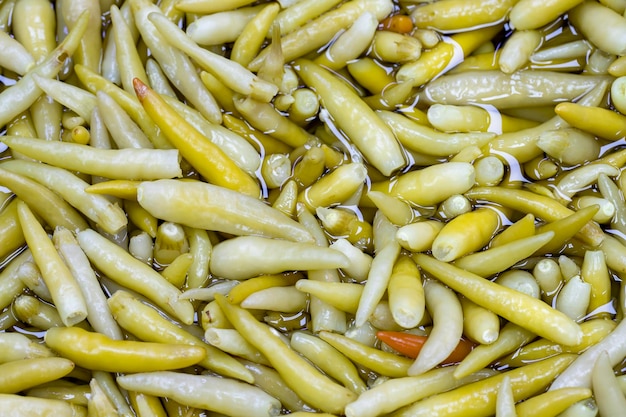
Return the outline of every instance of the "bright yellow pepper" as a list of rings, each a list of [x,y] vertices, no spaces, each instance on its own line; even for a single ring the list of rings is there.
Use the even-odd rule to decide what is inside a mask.
[[[558,104],[555,108],[555,112],[569,124],[574,127],[576,127],[605,139],[613,141],[621,139],[626,135],[626,117],[620,114],[615,111],[599,107],[592,107],[584,106],[577,103],[565,102]]]
[[[539,335],[560,343],[571,346],[581,342],[583,333],[578,324],[562,313],[541,301],[522,293],[497,284],[471,273],[423,254],[415,254],[414,259],[421,268],[455,290],[474,302],[487,308],[504,318]]]
[[[515,406],[517,417],[548,417],[555,416],[566,409],[574,403],[591,397],[592,393],[591,389],[585,388],[563,388],[551,391],[537,395],[522,402]]]
[[[11,394],[20,392],[32,387],[64,377],[74,369],[74,363],[70,360],[64,358],[54,357],[46,357],[44,358],[34,358],[17,360],[5,363],[0,365],[0,393]]]
[[[143,372],[172,369],[178,369],[193,365],[203,360],[206,354],[205,350],[201,347],[189,345],[142,342],[127,340],[113,340],[101,334],[74,327],[56,327],[48,330],[44,337],[45,343],[63,357],[70,359],[79,366],[89,369],[124,373]]]
[[[355,393],[336,383],[321,373],[286,345],[272,333],[268,326],[258,321],[247,311],[228,302],[225,297],[217,294],[216,300],[228,319],[245,338],[265,355],[289,386],[307,403],[326,412],[341,414],[347,404],[356,399]]]
[[[552,381],[555,376],[564,369],[575,359],[576,355],[570,355],[564,354],[490,377],[452,390],[447,392],[431,396],[404,409],[393,415],[397,417],[486,417],[495,414],[497,392],[500,384],[505,376],[509,376],[515,401],[519,401],[529,397],[543,390]]]
[[[134,84],[137,95],[147,113],[162,130],[168,138],[179,150],[182,156],[208,181],[214,184],[228,188],[256,197],[260,197],[260,187],[256,180],[251,177],[234,163],[221,149],[211,142],[185,120],[155,92],[136,78]]]

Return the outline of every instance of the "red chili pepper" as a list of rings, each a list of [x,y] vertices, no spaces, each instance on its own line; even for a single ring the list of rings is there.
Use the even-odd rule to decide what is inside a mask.
[[[411,358],[416,358],[429,336],[422,336],[409,333],[394,331],[377,331],[377,338],[393,349],[402,354]],[[461,339],[453,352],[441,364],[450,364],[457,363],[464,359],[474,347],[473,343],[465,339]]]

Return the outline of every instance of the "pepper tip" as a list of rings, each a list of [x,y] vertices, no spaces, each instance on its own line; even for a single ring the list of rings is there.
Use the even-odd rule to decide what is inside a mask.
[[[148,93],[148,86],[144,83],[138,78],[133,78],[132,83],[133,81],[133,87],[137,96],[140,100],[144,98]]]

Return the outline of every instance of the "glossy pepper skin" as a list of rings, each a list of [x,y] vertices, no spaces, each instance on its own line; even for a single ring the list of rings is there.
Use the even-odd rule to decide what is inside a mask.
[[[417,264],[424,270],[469,299],[514,323],[550,340],[569,346],[581,343],[583,335],[579,325],[564,314],[552,308],[543,302],[527,295],[497,284],[447,263],[439,261],[434,258],[424,254],[416,254],[414,258]]]
[[[377,338],[395,350],[402,354],[411,358],[416,358],[421,350],[422,347],[428,338],[428,336],[424,336],[395,331],[378,331],[376,334]],[[445,359],[441,364],[448,364],[460,362],[472,349],[474,345],[469,340],[461,339],[454,352]]]
[[[563,354],[551,358],[480,380],[440,394],[434,395],[405,408],[394,414],[394,417],[422,416],[435,417],[473,417],[490,416],[495,413],[497,392],[502,381],[505,376],[509,376],[515,401],[523,400],[543,390],[554,378],[558,373],[563,371],[577,356],[573,354]]]
[[[223,187],[235,190],[244,194],[256,197],[260,196],[260,188],[256,181],[241,169],[219,148],[207,139],[198,131],[186,121],[156,93],[138,79],[134,79],[133,83],[136,93],[146,112],[165,133],[169,140],[178,148],[180,152],[199,173],[210,182]]]
[[[216,301],[234,327],[252,344],[262,352],[283,378],[288,386],[292,389],[305,401],[315,407],[319,407],[322,411],[342,414],[346,405],[356,399],[356,394],[344,387],[336,383],[321,373],[275,336],[268,326],[260,322],[246,310],[232,304],[222,295],[216,293]]]
[[[205,350],[198,346],[144,342],[125,340],[113,340],[101,334],[74,327],[56,327],[48,330],[44,338],[45,343],[60,355],[73,361],[77,365],[92,370],[126,373],[143,372],[178,369],[193,365],[202,360],[206,354]]]

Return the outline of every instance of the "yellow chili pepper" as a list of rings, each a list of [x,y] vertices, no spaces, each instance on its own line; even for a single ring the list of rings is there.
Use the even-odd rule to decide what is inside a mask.
[[[229,117],[235,118],[235,116],[239,116],[239,114],[235,108],[233,101],[235,96],[235,92],[210,73],[205,71],[201,71],[200,76],[201,81],[209,91],[215,98],[218,103],[223,109],[223,110],[228,112]],[[222,115],[226,117],[226,114]],[[225,121],[223,117],[223,122]]]
[[[493,274],[504,271],[518,262],[523,260],[539,250],[540,250],[553,239],[554,232],[549,231],[547,232],[523,238],[501,245],[467,255],[456,260],[454,264],[461,268],[481,276],[487,277]]]
[[[269,103],[255,100],[248,96],[244,97],[235,97],[234,104],[237,111],[255,128],[264,132],[268,132],[271,137],[276,139],[291,147],[297,147],[303,145],[309,141],[314,141],[317,139],[301,127],[279,112],[277,108]]]
[[[309,279],[302,279],[296,282],[296,289],[310,294],[316,297],[338,309],[352,314],[356,313],[364,286],[360,284],[353,283],[316,281]]]
[[[300,160],[298,160],[293,169],[293,180],[295,180],[299,186],[303,188],[311,185],[316,182],[323,173],[325,169],[325,154],[326,154],[322,148],[317,145],[306,150],[304,154]]]
[[[16,116],[8,125],[6,132],[7,135],[13,135],[22,136],[28,138],[36,138],[37,134],[35,130],[30,112],[26,111]]]
[[[592,378],[591,385],[600,415],[605,416],[619,415],[626,406],[626,398],[623,394],[622,390],[615,375],[613,368],[615,365],[606,351],[601,351],[598,356],[593,365],[591,378]]]
[[[581,209],[566,217],[537,227],[536,232],[538,234],[553,231],[555,236],[549,242],[536,252],[536,254],[552,253],[557,252],[583,227],[590,222],[599,209],[599,206],[595,205]]]
[[[232,52],[231,59],[245,66],[249,63],[260,50],[265,37],[269,30],[273,21],[280,10],[278,3],[271,3],[266,6],[254,17],[250,21],[244,28],[241,34],[234,43]]]
[[[314,89],[321,98],[322,105],[326,108],[339,128],[343,130],[352,142],[372,165],[385,175],[389,175],[393,172],[405,166],[406,162],[401,148],[391,131],[355,93],[330,72],[310,61],[302,59],[296,62],[294,67],[299,75],[310,88]]]
[[[113,340],[101,334],[74,327],[56,327],[48,330],[43,338],[47,345],[62,356],[72,360],[76,365],[92,370],[99,370],[111,372],[143,372],[183,368],[196,364],[204,359],[207,352],[199,346],[163,343],[142,342],[126,340]]]
[[[605,3],[601,3],[590,1],[584,1],[568,11],[568,19],[576,29],[578,33],[582,34],[588,41],[599,49],[609,54],[619,55],[623,55],[626,50],[623,41],[626,36],[626,23],[622,12],[617,12]],[[599,26],[597,22],[603,22]]]
[[[0,331],[3,331],[8,329],[18,324],[18,321],[14,316],[9,309],[5,309],[1,314],[0,312]]]
[[[234,304],[238,304],[253,293],[268,288],[279,286],[287,286],[294,285],[298,280],[302,278],[301,274],[295,273],[297,274],[290,274],[266,275],[249,279],[240,283],[230,290],[227,297],[229,301]]]
[[[107,232],[113,234],[120,232],[126,226],[128,221],[124,212],[119,206],[114,204],[103,196],[95,194],[86,193],[84,190],[89,184],[66,170],[48,165],[22,160],[11,160],[3,162],[0,166],[4,169],[19,175],[23,175],[38,182],[57,194],[97,225]]]
[[[208,344],[166,319],[156,310],[143,303],[125,291],[118,291],[107,301],[115,318],[122,327],[136,336],[141,340],[148,342],[168,344],[192,345],[197,346],[206,352],[206,356],[197,363],[201,366],[227,376],[251,382],[253,378],[247,370],[230,356]]]
[[[298,203],[298,184],[293,180],[288,180],[277,194],[276,198],[272,199],[272,195],[270,193],[270,200],[272,203],[272,207],[289,217],[293,218],[296,214],[296,206]]]
[[[189,244],[183,228],[179,223],[168,221],[164,221],[158,226],[153,248],[154,261],[161,266],[167,266],[178,256],[189,251]]]
[[[84,13],[87,13],[89,17],[87,28],[81,38],[79,46],[73,58],[76,62],[97,71],[100,65],[100,56],[102,48],[102,40],[100,26],[100,16],[101,12],[99,2],[84,1],[62,2],[57,7],[57,12],[63,16],[63,21],[67,24],[70,29],[78,24],[79,17]]]
[[[0,365],[0,393],[11,394],[17,393],[38,385],[64,377],[74,369],[74,363],[68,359],[55,357],[48,357],[44,358],[34,358],[17,360],[5,363]]]
[[[271,366],[267,359],[254,347],[241,336],[237,330],[230,328],[221,328],[214,327],[206,329],[204,336],[206,342],[228,354],[254,362],[262,365]]]
[[[193,261],[193,257],[190,253],[186,252],[177,256],[161,271],[161,275],[164,277],[177,288],[182,288],[185,282],[188,270]]]
[[[549,23],[561,15],[582,2],[582,0],[521,0],[515,3],[510,11],[509,18],[513,27],[519,30],[532,29],[537,29]]]
[[[468,146],[474,145],[480,147],[486,144],[495,137],[495,133],[489,133],[482,131],[474,131],[470,133],[445,133],[423,125],[408,118],[398,113],[387,111],[379,111],[377,113],[396,135],[398,139],[407,149],[429,155],[440,156],[447,156],[456,154]],[[432,113],[430,109],[428,115]],[[429,108],[433,109],[434,105]]]
[[[123,203],[124,208],[130,222],[140,230],[145,232],[152,238],[156,237],[158,224],[158,220],[137,202],[138,201],[134,200],[125,200]],[[135,189],[135,195],[136,193],[136,187]]]
[[[575,359],[575,355],[562,354],[556,357],[541,361],[472,383],[463,386],[444,393],[434,395],[417,402],[395,414],[396,417],[482,417],[492,416],[495,412],[497,392],[501,382],[505,377],[509,377],[515,402],[529,397],[543,390],[553,379],[556,375],[564,369]]]
[[[427,272],[433,275],[441,281],[474,302],[487,308],[504,318],[539,335],[568,346],[574,345],[581,342],[583,333],[578,324],[565,315],[539,300],[522,293],[497,284],[471,273],[423,254],[415,254],[414,258],[417,264]]]
[[[408,370],[414,361],[413,359],[377,349],[342,335],[325,331],[319,332],[319,337],[341,352],[354,362],[358,363],[368,369],[383,375],[391,377],[406,377]]]
[[[133,416],[129,406],[127,404],[129,414],[118,413],[118,411],[113,402],[109,397],[96,378],[92,378],[89,384],[90,390],[90,394],[87,406],[91,413],[97,413],[97,415],[104,417],[113,417],[118,415],[126,417]],[[126,400],[124,397],[124,404],[126,404]]]
[[[254,384],[259,387],[269,394],[280,401],[283,407],[293,412],[304,410],[308,410],[309,406],[292,390],[285,383],[281,376],[273,368],[243,359],[238,360],[254,375]]]
[[[254,74],[234,60],[227,59],[220,54],[214,53],[199,46],[180,28],[160,13],[148,13],[147,19],[152,23],[171,47],[179,49],[195,61],[196,65],[207,71],[209,71],[235,92],[246,95],[263,102],[269,102],[278,93],[278,86]],[[190,94],[184,92],[188,99]],[[157,56],[158,62],[162,58]],[[167,74],[167,66],[164,70]],[[182,92],[182,87],[178,86]],[[145,33],[143,33],[145,41]]]
[[[466,197],[476,200],[485,200],[518,210],[525,213],[530,213],[537,217],[550,222],[566,217],[574,213],[574,212],[554,199],[525,190],[500,187],[475,187],[465,193]],[[604,238],[604,234],[598,225],[593,223],[588,223],[575,235],[591,245],[597,245],[601,243]]]
[[[16,332],[0,332],[0,363],[4,363],[17,360],[44,357],[49,357],[54,356],[53,352],[45,346],[41,344],[35,339]]]
[[[37,0],[28,0],[22,2],[16,3],[13,12],[13,16],[14,22],[20,22],[20,25],[12,25],[13,35],[30,53],[36,61],[42,60],[56,47],[55,36],[55,29],[56,23],[54,9],[49,2]]]
[[[423,52],[420,57],[415,61],[402,65],[395,76],[398,81],[405,81],[412,80],[413,86],[419,86],[425,84],[440,74],[453,67],[467,56],[482,44],[495,36],[502,27],[497,25],[455,34],[439,43],[431,49]]]
[[[348,71],[357,82],[373,94],[377,94],[382,93],[383,89],[395,81],[392,75],[391,75],[381,66],[371,58],[365,57],[348,64],[347,67]]]
[[[359,394],[367,390],[365,383],[361,378],[355,365],[349,359],[320,338],[303,332],[294,332],[291,337],[291,346],[325,372],[342,383],[346,387]]]
[[[27,243],[32,252],[33,257],[51,294],[53,300],[63,323],[67,326],[72,326],[84,320],[87,316],[87,310],[85,300],[79,285],[69,269],[54,246],[43,227],[39,222],[26,203],[20,201],[17,208],[21,226]]]
[[[228,302],[225,297],[217,294],[215,299],[230,321],[240,333],[266,357],[283,378],[287,384],[292,389],[307,403],[326,412],[341,414],[348,403],[356,399],[356,394],[331,380],[313,367],[272,333],[267,325],[259,322],[247,311]]]
[[[399,228],[396,234],[396,238],[402,247],[412,252],[422,252],[430,249],[436,236],[443,227],[445,223],[438,220],[425,220],[421,221],[417,221],[406,225]]]
[[[367,171],[364,165],[360,163],[347,163],[339,166],[335,169],[324,175],[316,182],[302,191],[298,197],[298,201],[304,203],[307,209],[313,211],[318,207],[326,207],[338,203],[343,203],[361,189],[367,176]]]
[[[82,406],[78,406],[62,400],[38,398],[34,397],[15,394],[0,394],[0,410],[5,411],[10,411],[11,415],[16,416],[43,417],[53,415],[57,417],[87,417],[87,409]]]
[[[181,154],[209,182],[256,197],[260,196],[260,188],[257,182],[240,168],[229,158],[225,155],[223,151],[211,142],[185,120],[155,92],[136,78],[134,84],[136,93],[147,113],[162,130],[171,142],[179,149]]]
[[[481,208],[459,215],[447,223],[441,230],[435,238],[432,245],[432,251],[434,257],[440,260],[448,262],[471,252],[474,252],[486,245],[497,230],[500,224],[500,220],[496,211],[488,208]]]
[[[377,306],[382,299],[387,289],[394,264],[401,251],[401,247],[396,241],[391,239],[389,242],[376,247],[376,255],[373,259],[363,291],[359,301],[359,305],[355,317],[355,324],[359,327],[365,324],[373,314]],[[393,239],[395,234],[390,237]]]
[[[201,312],[200,322],[202,327],[205,331],[211,328],[228,329],[232,329],[233,325],[229,321],[215,299],[205,305]]]
[[[476,71],[445,75],[429,83],[420,93],[420,98],[428,104],[439,103],[462,105],[473,103],[493,105],[500,109],[507,109],[519,107],[530,107],[549,106],[560,102],[565,99],[573,100],[587,93],[603,83],[608,81],[607,76],[601,75],[582,76],[570,73],[564,74],[551,71],[519,71],[513,74],[509,74],[496,70],[489,71]],[[537,93],[541,90],[542,94]]]
[[[59,380],[59,381],[47,383],[28,390],[24,392],[25,395],[39,398],[43,398],[65,400],[75,405],[88,406],[88,399],[91,394],[91,387],[87,384],[75,384],[67,382],[64,380]]]
[[[190,246],[189,250],[194,259],[187,272],[187,281],[186,283],[188,288],[199,288],[205,286],[209,275],[209,263],[214,239],[215,235],[203,229],[190,227],[184,227],[185,232]]]
[[[502,20],[516,2],[516,0],[492,0],[486,1],[476,0],[472,1],[458,0],[445,0],[427,4],[414,10],[411,15],[414,24],[420,28],[430,28],[444,31],[464,29],[475,27],[481,27],[491,25]]]
[[[535,396],[517,404],[515,408],[518,417],[548,417],[555,416],[566,409],[574,403],[591,397],[592,393],[591,389],[585,388],[562,388],[541,394]]]
[[[599,107],[590,107],[581,105],[577,103],[564,102],[559,104],[555,108],[555,112],[569,124],[572,126],[596,135],[602,138],[613,141],[623,138],[626,134],[626,116],[620,114],[615,111]]]
[[[148,149],[144,148],[102,149],[91,146],[55,141],[50,141],[12,136],[2,136],[0,140],[5,143],[13,150],[37,160],[60,168],[113,179],[121,179],[132,180],[143,179],[147,180],[165,178],[182,177],[179,151],[174,149]]]
[[[75,209],[59,196],[37,182],[26,177],[0,168],[0,185],[4,186],[8,188],[19,197],[22,201],[26,203],[51,227],[62,226],[74,231],[83,229],[87,227],[87,223]]]
[[[372,184],[371,189],[375,191],[387,192],[394,196],[404,199],[413,205],[426,206],[440,203],[452,195],[463,193],[467,191],[475,184],[475,172],[473,166],[466,162],[449,162],[449,163],[433,165],[404,173],[391,180],[380,181]]]
[[[611,301],[611,280],[604,255],[603,251],[586,251],[581,269],[581,276],[585,282],[591,283],[591,297],[587,313],[597,317],[609,317],[609,311],[602,311],[601,308],[608,305]]]
[[[41,95],[41,90],[37,87],[34,76],[35,74],[49,78],[56,77],[61,70],[66,59],[74,54],[78,48],[82,37],[86,32],[88,28],[89,12],[85,11],[76,21],[75,25],[53,51],[50,52],[40,63],[33,67],[16,82],[13,88],[3,90],[0,94],[0,125],[4,126],[21,113],[29,108]]]
[[[27,262],[32,262],[33,258],[30,250],[27,249],[9,261],[0,273],[0,308],[4,309],[6,307],[10,305],[14,298],[21,294],[26,287],[19,277],[18,273],[21,265]]]
[[[490,248],[497,247],[516,240],[532,236],[535,234],[535,218],[533,214],[529,213],[523,217],[507,227],[494,237],[489,244]]]
[[[194,312],[191,301],[179,298],[181,292],[151,267],[131,255],[125,250],[93,230],[89,229],[78,234],[77,239],[81,247],[92,263],[109,278],[132,290],[136,291],[150,299],[158,306],[186,324],[192,324]]]
[[[49,304],[43,302],[37,298],[32,296],[23,294],[19,296],[13,301],[12,308],[12,312],[19,321],[41,330],[46,330],[52,327],[65,326],[56,308]]]
[[[17,216],[17,199],[14,199],[0,211],[0,259],[1,259],[25,243],[24,237]]]
[[[138,188],[137,198],[140,205],[157,218],[201,229],[223,232],[238,235],[255,235],[304,242],[311,242],[310,234],[302,225],[253,196],[246,195],[227,188],[198,181],[188,181],[182,182],[174,181],[143,182]],[[226,200],[230,204],[223,204]]]
[[[401,255],[395,263],[389,281],[387,289],[390,309],[396,323],[405,328],[413,328],[417,326],[423,318],[425,311],[425,301],[424,290],[420,273],[414,262],[407,256]]]
[[[138,417],[167,417],[167,415],[159,397],[131,390],[129,390],[128,393],[129,401],[136,413]]]
[[[372,248],[372,227],[370,223],[361,219],[355,212],[347,209],[318,207],[316,211],[317,216],[326,232],[333,236],[344,238],[356,247],[366,252],[371,252]]]
[[[95,94],[99,91],[103,91],[114,99],[128,114],[149,138],[155,146],[160,149],[170,149],[172,146],[161,130],[154,123],[135,97],[99,74],[84,66],[78,64],[74,66],[74,70],[81,83],[91,92]]]
[[[171,398],[180,403],[204,410],[214,411],[224,415],[234,415],[254,417],[262,417],[278,415],[281,405],[279,401],[258,387],[231,379],[212,375],[200,375],[186,374],[181,372],[161,371],[118,376],[116,379],[119,385],[126,390],[144,393],[157,398],[165,397]]]
[[[451,74],[467,71],[478,70],[495,70],[499,69],[498,63],[500,54],[500,49],[493,51],[489,51],[480,53],[476,52],[470,56],[466,57],[463,61],[453,68],[447,73]]]
[[[305,19],[305,23],[281,38],[281,46],[283,50],[284,61],[288,62],[312,52],[325,45],[334,38],[338,31],[350,26],[364,11],[371,11],[379,21],[388,15],[393,9],[393,2],[386,0],[359,0],[345,3],[312,19]],[[264,49],[247,67],[256,72],[262,65],[263,61],[269,57],[269,48]],[[286,24],[291,25],[292,21]]]
[[[473,349],[460,363],[455,371],[454,376],[458,378],[464,377],[483,368],[493,362],[500,357],[511,352],[519,347],[524,345],[533,340],[536,336],[531,332],[512,323],[508,323],[500,330],[498,338],[495,342],[485,345],[480,345]]]
[[[388,194],[378,191],[370,191],[366,195],[378,209],[394,224],[401,226],[407,225],[413,222],[416,217],[415,213],[408,203],[396,197],[393,197]]]
[[[581,353],[601,340],[617,327],[614,321],[600,318],[586,321],[581,323],[580,326],[583,332],[583,338],[580,344],[572,346],[565,346],[555,343],[543,338],[537,340],[524,346],[502,359],[498,360],[498,364],[505,366],[518,367],[562,353]]]
[[[260,153],[273,154],[288,153],[292,148],[291,146],[277,139],[254,128],[242,120],[230,114],[225,114],[223,117],[224,126],[243,137],[257,149]]]
[[[123,180],[119,180],[112,180],[104,181],[92,184],[85,188],[85,192],[100,194],[105,194],[125,199],[132,200],[136,199],[137,188],[141,181]]]
[[[608,69],[609,74],[610,74],[616,77],[620,77],[626,75],[626,57],[618,57],[617,59],[612,62]]]
[[[500,318],[493,312],[485,308],[480,306],[464,297],[459,297],[461,303],[463,314],[463,324],[464,328],[463,333],[468,339],[476,343],[483,344],[489,344],[493,343],[498,339],[500,332]]]

